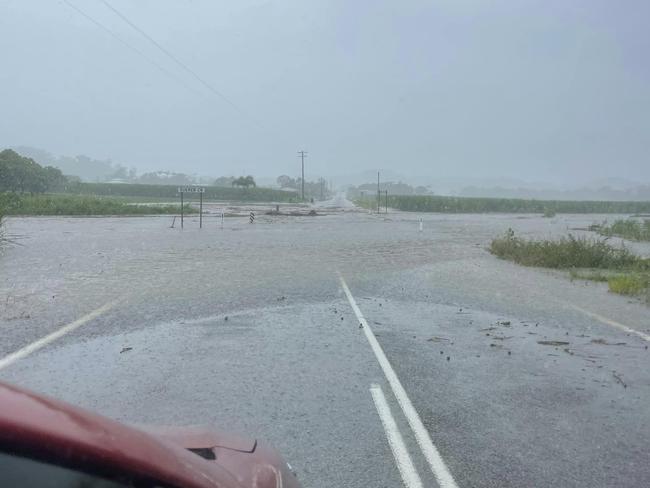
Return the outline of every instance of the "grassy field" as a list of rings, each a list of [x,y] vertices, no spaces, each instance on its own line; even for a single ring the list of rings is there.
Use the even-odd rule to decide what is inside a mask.
[[[528,240],[517,237],[510,228],[504,236],[493,239],[489,249],[491,253],[503,259],[510,260],[522,265],[569,270],[571,278],[607,282],[610,292],[643,297],[650,302],[650,259],[638,257],[624,247],[614,247],[603,240],[583,238],[577,238],[571,235],[555,240]]]
[[[180,214],[180,205],[143,205],[129,204],[112,198],[80,195],[54,194],[36,195],[4,193],[0,195],[0,211],[6,215],[141,215],[164,214]],[[185,213],[194,213],[197,211],[185,204]]]
[[[105,183],[86,183],[85,182],[69,184],[65,189],[68,194],[123,197],[135,197],[142,201],[155,201],[159,199],[170,201],[179,199],[179,194],[177,193],[178,185],[160,185]],[[297,197],[295,193],[266,188],[243,188],[202,186],[206,189],[203,195],[204,200],[246,201],[255,202],[289,202],[296,201]],[[198,200],[198,194],[185,195],[192,200]]]
[[[592,228],[604,236],[615,236],[637,241],[650,241],[650,220],[646,219],[642,221],[629,219],[631,220],[617,220],[610,225],[605,224],[592,226]]]
[[[538,213],[550,218],[559,213],[639,213],[650,212],[650,201],[642,202],[600,201],[555,201],[515,199],[483,198],[456,197],[444,196],[389,196],[388,203],[389,207],[405,211],[455,213]],[[376,208],[377,202],[376,197],[366,197],[357,201],[358,205],[367,208]],[[382,207],[386,204],[383,197],[381,203]]]

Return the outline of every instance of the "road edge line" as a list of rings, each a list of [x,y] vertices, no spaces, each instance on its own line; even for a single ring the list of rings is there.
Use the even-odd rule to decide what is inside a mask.
[[[409,454],[401,434],[398,428],[380,385],[375,384],[371,384],[370,391],[375,405],[385,432],[389,445],[405,486],[408,488],[423,488],[422,482]]]
[[[363,315],[349,289],[342,275],[339,274],[340,283],[357,318],[363,328],[365,335],[394,394],[411,428],[421,450],[441,488],[459,488],[451,473],[448,469],[433,442],[419,415],[413,406],[405,390]]]
[[[0,360],[0,370],[4,369],[19,360],[24,358],[37,351],[63,336],[71,332],[104,313],[117,304],[117,302],[109,302],[72,322],[41,338],[14,352],[9,354]]]
[[[578,306],[573,304],[569,304],[572,308],[588,316],[605,324],[619,329],[625,332],[637,335],[646,341],[650,342],[650,335],[644,333],[637,330],[631,328],[625,325],[593,312],[591,312]]]

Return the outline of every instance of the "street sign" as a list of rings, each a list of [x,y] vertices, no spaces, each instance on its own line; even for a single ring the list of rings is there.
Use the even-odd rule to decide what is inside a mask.
[[[205,187],[193,186],[184,186],[182,187],[178,187],[177,190],[180,195],[181,207],[181,229],[183,228],[184,220],[184,208],[183,199],[184,193],[200,193],[200,207],[199,218],[200,228],[202,228],[202,208],[203,204],[202,202],[203,198],[203,194],[205,191]]]
[[[179,192],[177,193],[202,193],[206,192],[204,187],[190,186],[186,186],[184,187],[178,187],[177,191]]]

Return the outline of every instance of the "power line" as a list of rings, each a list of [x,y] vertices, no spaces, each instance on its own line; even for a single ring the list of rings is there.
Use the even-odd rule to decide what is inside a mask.
[[[198,81],[211,92],[226,102],[243,116],[249,119],[259,126],[260,124],[253,120],[236,104],[200,76],[192,69],[184,63],[158,42],[128,18],[121,12],[114,7],[106,0],[101,0],[101,2],[118,16],[126,23],[145,38],[174,62]]]
[[[196,94],[201,96],[203,95],[194,88],[187,84],[181,79],[168,70],[151,59],[141,51],[124,40],[107,27],[67,0],[63,0],[63,2],[83,17],[107,33],[112,37],[144,59],[159,70]]]

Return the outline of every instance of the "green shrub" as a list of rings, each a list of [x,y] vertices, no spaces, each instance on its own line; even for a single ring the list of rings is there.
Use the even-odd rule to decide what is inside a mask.
[[[648,301],[650,301],[650,259],[637,256],[624,247],[613,247],[604,240],[577,238],[571,235],[555,240],[526,240],[516,236],[511,228],[505,235],[493,240],[489,249],[491,253],[501,258],[510,260],[525,266],[535,266],[559,269],[569,269],[571,279],[583,279],[607,283],[611,292],[628,295],[638,295],[648,291]]]
[[[644,260],[634,255],[625,247],[616,248],[601,240],[595,240],[582,237],[577,238],[572,235],[555,240],[526,240],[516,236],[510,228],[504,236],[493,240],[490,247],[490,252],[499,257],[511,260],[522,265],[564,269],[573,268],[588,268],[619,269],[641,265]]]
[[[641,293],[650,286],[647,274],[646,276],[638,274],[627,274],[609,278],[608,281],[609,290],[615,293],[627,295],[637,295]]]

